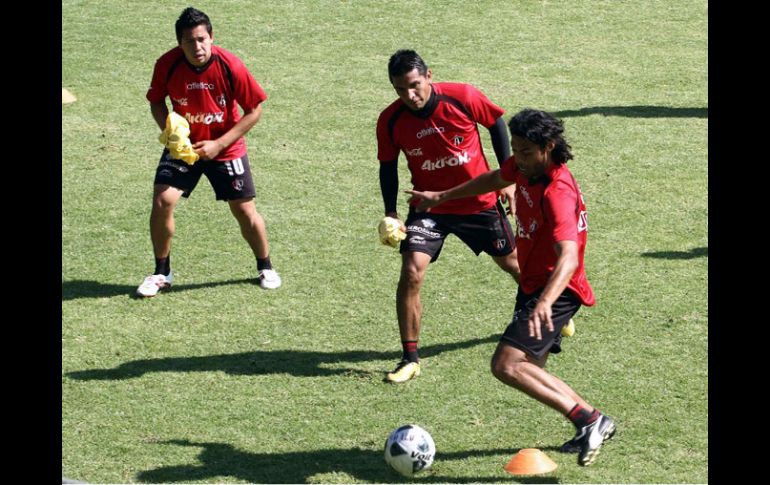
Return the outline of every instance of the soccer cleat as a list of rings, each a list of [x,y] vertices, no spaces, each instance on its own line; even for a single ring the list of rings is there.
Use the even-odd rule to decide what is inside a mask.
[[[275,270],[271,269],[264,269],[259,272],[257,279],[260,287],[264,289],[275,289],[281,286],[282,282],[281,278]]]
[[[593,464],[603,443],[614,435],[616,428],[613,420],[609,417],[602,414],[596,421],[580,429],[573,441],[579,446],[577,463],[582,466],[588,466]]]
[[[173,280],[173,274],[171,271],[168,275],[156,274],[151,275],[145,278],[143,282],[137,289],[136,294],[142,297],[153,297],[157,295],[159,291],[167,289],[171,287]]]
[[[579,453],[581,448],[580,438],[583,432],[581,428],[572,439],[566,442],[560,447],[559,451],[562,453]],[[604,441],[609,440],[613,436],[615,432],[614,425],[612,431],[605,436]]]
[[[388,382],[395,383],[403,383],[420,375],[420,362],[412,362],[405,360],[401,360],[394,371],[387,374],[386,379]]]
[[[575,437],[566,442],[562,444],[559,450],[562,453],[578,453],[580,450],[580,444],[578,440],[579,432],[578,432]]]

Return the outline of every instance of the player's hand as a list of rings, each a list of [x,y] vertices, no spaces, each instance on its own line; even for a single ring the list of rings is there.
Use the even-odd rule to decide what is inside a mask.
[[[404,192],[412,196],[407,200],[411,204],[417,202],[415,207],[418,212],[430,212],[430,208],[434,207],[440,203],[442,192],[408,190]]]
[[[507,203],[506,213],[513,216],[515,213],[515,185],[510,185],[499,190],[500,194],[500,198],[505,206]]]
[[[542,340],[542,333],[541,326],[545,325],[548,331],[553,332],[554,328],[553,322],[551,316],[552,316],[551,305],[544,302],[539,301],[531,313],[528,321],[529,327],[529,336],[534,337],[538,340]]]
[[[192,146],[193,150],[199,155],[201,159],[208,160],[214,159],[222,150],[224,147],[220,146],[222,145],[216,141],[212,140],[204,140],[194,143]]]

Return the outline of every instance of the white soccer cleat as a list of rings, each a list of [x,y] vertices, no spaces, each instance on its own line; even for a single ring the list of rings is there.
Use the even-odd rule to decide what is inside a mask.
[[[280,277],[276,271],[272,269],[266,269],[260,271],[258,275],[257,279],[261,288],[266,289],[275,289],[281,286],[282,281]]]
[[[145,278],[143,282],[138,288],[136,292],[138,296],[147,297],[153,297],[157,295],[159,291],[167,289],[171,287],[173,280],[173,274],[171,271],[168,276],[160,274],[151,275]]]

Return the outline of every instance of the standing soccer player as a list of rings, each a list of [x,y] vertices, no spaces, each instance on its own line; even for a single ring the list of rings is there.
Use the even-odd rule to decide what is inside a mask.
[[[513,155],[497,170],[485,173],[470,181],[446,191],[408,191],[421,211],[448,201],[516,184],[515,200],[517,229],[516,244],[521,272],[512,321],[503,334],[492,359],[492,372],[500,381],[521,391],[566,416],[577,428],[576,436],[561,447],[562,452],[578,452],[578,464],[585,466],[593,464],[603,442],[614,435],[616,427],[612,419],[591,406],[568,385],[544,369],[549,354],[561,352],[561,330],[582,305],[594,306],[595,298],[584,269],[584,255],[587,238],[587,213],[582,194],[577,183],[566,164],[573,156],[563,134],[563,123],[546,112],[527,109],[515,115],[509,122]]]
[[[405,154],[415,190],[437,191],[452,187],[490,170],[481,144],[478,123],[488,129],[498,162],[504,161],[509,155],[509,140],[502,116],[504,111],[472,85],[459,83],[433,83],[431,70],[414,50],[400,50],[391,56],[388,66],[389,79],[399,97],[380,114],[377,124],[378,158],[380,162],[379,178],[386,216],[400,220],[397,211],[398,178],[397,161],[401,151]],[[396,297],[397,315],[404,356],[393,372],[387,373],[388,382],[400,383],[420,375],[420,361],[417,349],[421,324],[421,308],[420,291],[428,265],[438,258],[445,239],[450,234],[455,234],[478,255],[482,251],[487,252],[502,269],[517,279],[519,272],[510,224],[495,191],[437,205],[430,214],[417,212],[411,206],[405,222],[406,239],[400,243],[402,263]],[[513,191],[510,187],[502,191],[504,197],[512,203]]]
[[[213,30],[208,15],[189,6],[182,12],[175,25],[178,46],[165,53],[156,62],[150,87],[146,96],[150,104],[152,116],[161,130],[165,129],[168,112],[166,97],[170,98],[172,109],[189,122],[192,147],[201,159],[193,164],[172,158],[168,150],[164,150],[156,171],[150,225],[150,230],[155,258],[155,270],[137,289],[138,296],[151,297],[171,286],[173,279],[170,260],[171,242],[175,229],[174,210],[181,196],[189,197],[202,175],[206,175],[214,190],[216,199],[227,201],[244,237],[256,257],[259,286],[266,289],[275,289],[281,285],[281,279],[271,265],[265,223],[254,204],[255,191],[247,154],[244,136],[259,120],[262,112],[261,104],[267,96],[240,59],[228,51],[213,45]],[[242,117],[238,105],[243,111]]]

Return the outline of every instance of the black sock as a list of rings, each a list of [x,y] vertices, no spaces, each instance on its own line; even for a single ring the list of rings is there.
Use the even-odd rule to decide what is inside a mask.
[[[601,414],[598,410],[589,411],[578,404],[576,404],[565,416],[579,429],[596,421]]]
[[[403,354],[402,359],[411,362],[419,362],[419,359],[417,349],[417,341],[402,341]]]
[[[269,255],[265,258],[257,258],[257,267],[258,271],[272,269],[272,267]]]
[[[170,272],[170,253],[167,257],[163,258],[155,258],[155,269],[154,274],[162,274],[168,276]]]

